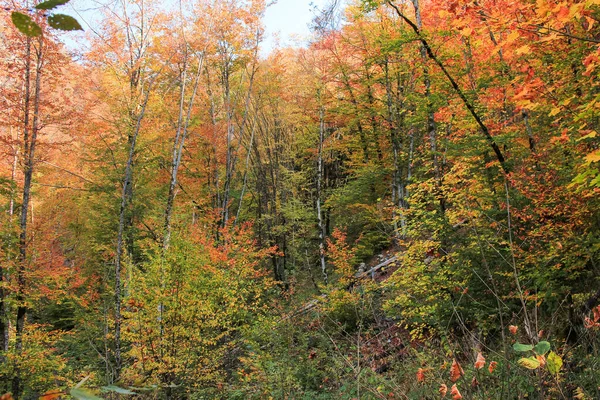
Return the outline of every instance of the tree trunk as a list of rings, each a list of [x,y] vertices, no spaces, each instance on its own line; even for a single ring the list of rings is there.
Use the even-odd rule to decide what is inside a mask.
[[[319,127],[319,139],[317,165],[317,193],[316,204],[319,235],[319,253],[321,270],[323,277],[324,283],[328,285],[328,274],[326,266],[325,253],[325,228],[321,206],[322,196],[323,161],[323,148],[325,136],[325,122],[324,109],[321,105],[319,113],[320,124]]]
[[[196,95],[202,69],[203,57],[199,61],[198,70],[194,80],[192,93],[186,111],[185,108],[185,88],[187,73],[187,59],[184,68],[181,86],[181,94],[178,121],[176,134],[174,139],[171,169],[171,173],[167,203],[165,209],[165,218],[164,227],[165,231],[163,241],[163,248],[165,251],[169,248],[171,233],[171,220],[173,204],[176,194],[176,189],[178,181],[177,175],[181,162],[184,145],[187,137],[189,125],[191,118],[192,109]]]
[[[121,340],[121,326],[122,320],[121,309],[122,305],[121,284],[122,261],[125,236],[126,220],[126,214],[131,202],[133,160],[135,153],[137,140],[141,126],[141,122],[144,116],[152,84],[151,82],[145,94],[140,113],[137,117],[135,128],[131,136],[129,154],[125,170],[121,198],[117,239],[115,267],[115,347],[115,374],[114,381],[118,380],[122,367]]]
[[[227,112],[227,148],[226,171],[222,204],[222,219],[221,226],[225,227],[229,220],[229,209],[230,193],[238,155],[242,144],[242,138],[248,118],[252,91],[255,76],[257,69],[258,51],[260,40],[260,32],[257,32],[256,41],[256,45],[254,51],[252,68],[249,74],[249,82],[248,90],[245,97],[244,110],[241,123],[238,128],[239,136],[239,140],[236,151],[233,147],[234,133],[235,130],[233,125],[234,121],[233,105],[231,102],[230,83],[229,81],[230,73],[229,64],[233,62],[228,59],[224,73],[225,101]]]
[[[435,184],[435,194],[439,201],[440,213],[445,214],[445,198],[442,193],[442,173],[439,160],[437,146],[437,129],[434,117],[434,111],[431,93],[431,83],[429,69],[427,65],[428,58],[427,55],[427,49],[422,42],[420,51],[423,65],[423,76],[425,88],[425,95],[427,106],[427,132],[429,139],[434,172]],[[419,4],[419,0],[412,0],[415,12],[416,26],[420,31],[422,28],[422,23],[421,12]]]
[[[4,288],[6,278],[4,269],[0,263],[0,350],[5,352],[9,350],[9,339],[10,341],[8,311],[5,299],[7,294]],[[11,183],[12,185],[9,203],[9,219],[12,223],[14,216],[14,209],[16,193],[16,175],[18,166],[19,152],[19,135],[17,130],[13,149],[14,153],[13,158],[11,176]],[[13,131],[12,126],[9,129],[11,141],[13,137]],[[0,361],[4,361],[1,358]]]
[[[31,199],[31,188],[35,162],[35,152],[39,127],[39,115],[42,65],[43,65],[43,40],[41,36],[35,49],[36,62],[35,71],[35,84],[33,96],[33,119],[30,133],[29,117],[31,102],[30,84],[31,76],[31,54],[32,46],[31,39],[27,37],[25,81],[25,100],[23,130],[23,137],[25,162],[23,192],[20,220],[19,253],[17,272],[17,287],[16,302],[17,306],[15,342],[15,348],[18,355],[22,352],[24,331],[27,308],[24,302],[24,293],[26,285],[26,272],[28,264],[28,212]],[[22,390],[19,366],[17,360],[12,385],[12,394],[15,399],[19,399]]]

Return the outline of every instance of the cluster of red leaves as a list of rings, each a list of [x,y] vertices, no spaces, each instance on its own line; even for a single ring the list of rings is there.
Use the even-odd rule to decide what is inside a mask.
[[[453,384],[449,391],[453,400],[463,399],[463,397],[458,388],[456,382],[463,377],[464,377],[465,373],[458,361],[454,358],[450,370],[450,379]],[[416,374],[417,381],[420,383],[425,383],[427,379],[427,374],[432,368],[419,368]],[[474,368],[479,370],[485,367],[486,363],[486,359],[480,351],[477,355],[476,360],[474,364]],[[438,390],[443,399],[448,393],[448,386],[442,382]],[[489,362],[488,370],[490,374],[494,372],[498,365],[496,361]],[[474,387],[479,386],[479,382],[475,376],[471,379],[471,385]]]
[[[585,317],[584,324],[587,329],[600,329],[600,306],[596,306],[592,311],[592,318],[588,317]]]

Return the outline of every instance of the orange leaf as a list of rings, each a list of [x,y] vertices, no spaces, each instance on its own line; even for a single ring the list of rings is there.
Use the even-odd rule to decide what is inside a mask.
[[[481,352],[479,352],[477,356],[476,363],[475,361],[474,367],[477,369],[482,369],[485,365],[486,361]]]
[[[456,385],[457,384],[454,384],[451,389],[451,393],[452,397],[453,400],[459,400],[463,398],[458,389]]]
[[[541,367],[544,367],[546,364],[546,358],[542,355],[537,355],[536,357],[539,362]]]
[[[51,391],[47,392],[40,396],[39,400],[52,400],[60,398],[65,394],[64,392],[57,390],[55,391]]]
[[[556,16],[556,18],[559,22],[564,23],[569,22],[571,18],[570,17],[570,10],[566,6],[562,6]]]
[[[466,37],[470,37],[472,35],[473,31],[470,27],[466,27],[460,31],[461,35]]]
[[[441,384],[440,389],[439,387],[439,392],[443,398],[445,397],[448,391],[448,388],[446,384]]]
[[[459,363],[455,360],[454,359],[450,370],[450,379],[452,382],[456,382],[463,374],[464,376],[464,372],[463,370]]]

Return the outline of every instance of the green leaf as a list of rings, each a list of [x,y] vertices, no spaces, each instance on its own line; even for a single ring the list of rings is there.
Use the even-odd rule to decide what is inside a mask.
[[[543,355],[550,351],[551,346],[549,342],[545,341],[541,341],[533,349],[535,353],[539,355]]]
[[[540,366],[540,362],[534,357],[531,357],[527,358],[521,358],[518,362],[518,364],[528,369],[532,370],[536,369]]]
[[[558,374],[563,364],[563,361],[561,357],[554,352],[553,351],[548,355],[547,360],[547,364],[546,364],[549,372],[554,375]]]
[[[513,346],[513,349],[518,352],[527,352],[533,350],[533,346],[519,343],[515,343]]]
[[[65,31],[84,30],[76,19],[70,16],[62,14],[55,14],[48,17],[48,22],[51,27],[57,29]]]
[[[36,5],[35,8],[41,10],[50,10],[62,5],[66,4],[71,0],[47,0]]]
[[[36,37],[42,35],[42,30],[28,15],[17,12],[12,12],[11,19],[16,28],[21,32],[26,35],[30,37]]]
[[[102,398],[95,395],[94,393],[87,389],[83,388],[75,388],[70,391],[71,396],[79,400],[103,400]]]
[[[138,394],[130,390],[125,389],[117,386],[111,385],[107,386],[104,386],[100,388],[104,391],[106,391],[113,392],[121,394],[132,395]]]

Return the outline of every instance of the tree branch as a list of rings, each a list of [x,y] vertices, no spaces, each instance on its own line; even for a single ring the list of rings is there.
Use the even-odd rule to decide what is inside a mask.
[[[475,109],[474,105],[470,102],[458,85],[456,81],[450,74],[443,64],[434,53],[429,43],[423,36],[417,25],[402,13],[398,7],[390,0],[386,0],[386,3],[394,9],[397,15],[409,25],[415,33],[425,49],[429,58],[432,59],[441,70],[449,81],[455,91],[461,99],[478,125],[486,140],[494,152],[503,170],[507,175],[510,172],[506,164],[506,160],[499,147],[492,136],[489,130]]]

